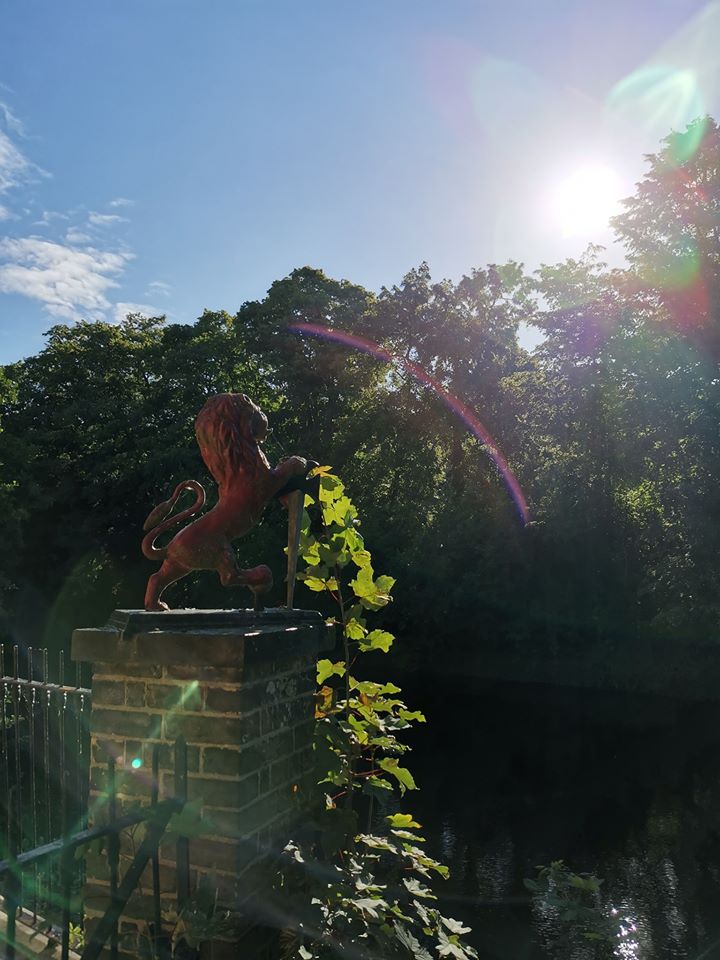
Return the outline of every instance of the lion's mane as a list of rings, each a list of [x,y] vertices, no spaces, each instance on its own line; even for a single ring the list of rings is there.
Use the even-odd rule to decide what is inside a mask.
[[[195,434],[204,462],[219,486],[226,486],[240,473],[250,477],[255,475],[259,466],[259,445],[257,436],[265,419],[259,408],[244,394],[228,393],[210,397],[195,419]]]

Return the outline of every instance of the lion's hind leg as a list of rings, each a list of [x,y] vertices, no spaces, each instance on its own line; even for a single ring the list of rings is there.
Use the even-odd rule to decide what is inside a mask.
[[[162,592],[170,585],[188,574],[191,570],[176,561],[165,559],[159,570],[149,578],[145,596],[145,610],[152,611],[168,610],[169,606],[160,599]]]
[[[232,586],[239,585],[248,587],[252,592],[255,598],[255,609],[263,609],[259,597],[270,590],[273,585],[273,573],[265,563],[249,569],[241,569],[238,565],[232,549],[223,554],[222,560],[218,567],[218,572],[223,586]]]

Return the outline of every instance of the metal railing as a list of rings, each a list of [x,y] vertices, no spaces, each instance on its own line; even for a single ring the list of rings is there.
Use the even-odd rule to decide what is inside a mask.
[[[186,800],[187,778],[187,749],[183,737],[175,742],[175,797],[159,801],[159,745],[154,743],[152,753],[152,783],[150,805],[121,817],[117,817],[117,789],[115,760],[111,757],[107,762],[107,823],[65,834],[60,838],[0,861],[0,889],[4,893],[5,931],[0,930],[0,942],[7,960],[14,960],[19,954],[19,926],[37,929],[39,920],[48,939],[59,944],[61,960],[69,960],[73,921],[82,926],[82,905],[75,896],[77,852],[95,841],[107,838],[106,852],[109,881],[108,893],[109,905],[79,953],[81,960],[97,960],[105,946],[109,945],[111,960],[118,957],[119,920],[132,894],[138,889],[142,875],[148,863],[152,864],[152,915],[150,948],[155,959],[168,956],[167,938],[163,935],[160,893],[159,846],[171,817],[182,810]],[[38,895],[26,878],[55,870],[60,878],[54,897],[44,901],[54,915],[54,921],[37,913]],[[120,873],[120,833],[140,824],[146,824],[144,837],[121,878]],[[187,884],[189,869],[187,844],[178,840],[176,850],[178,905],[188,895]]]
[[[49,650],[28,648],[25,652],[17,645],[0,644],[0,858],[14,858],[26,851],[42,846],[87,826],[90,749],[89,718],[91,702],[91,691],[82,685],[81,668],[79,664],[71,671],[67,670],[63,651],[58,654],[51,670]],[[20,893],[32,914],[52,915],[56,899],[55,892],[61,880],[58,863],[40,858],[34,861],[31,872],[23,872],[22,880],[28,890]],[[82,884],[82,867],[78,864],[73,871],[75,887]]]

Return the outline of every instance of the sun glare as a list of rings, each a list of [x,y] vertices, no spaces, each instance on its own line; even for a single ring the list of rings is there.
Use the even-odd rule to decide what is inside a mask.
[[[558,184],[551,195],[549,205],[553,218],[566,237],[585,235],[589,235],[608,226],[610,218],[619,212],[622,189],[620,177],[610,168],[600,163],[579,168]]]

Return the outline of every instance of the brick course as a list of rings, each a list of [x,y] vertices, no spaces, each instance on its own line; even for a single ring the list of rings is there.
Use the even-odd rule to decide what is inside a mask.
[[[213,877],[222,899],[237,904],[260,894],[258,865],[292,838],[292,825],[302,813],[302,800],[308,780],[314,719],[314,672],[319,650],[327,646],[330,636],[319,615],[269,612],[269,627],[258,614],[259,627],[248,622],[249,614],[234,632],[228,628],[231,612],[221,612],[224,624],[213,639],[211,613],[198,611],[204,622],[202,631],[192,631],[192,614],[166,620],[168,624],[182,620],[184,633],[170,629],[165,642],[163,630],[128,635],[128,628],[76,632],[73,639],[73,659],[92,659],[94,649],[103,652],[103,661],[93,662],[91,805],[99,822],[108,786],[107,757],[115,757],[119,811],[150,802],[153,745],[158,747],[160,799],[174,794],[174,739],[181,734],[187,739],[189,802],[197,805],[208,832],[189,840],[192,884]],[[150,916],[152,881],[148,868],[123,917],[126,939],[120,949],[127,957],[137,950],[137,933]],[[109,877],[104,856],[88,859],[89,918],[101,916],[100,901],[109,894]],[[160,849],[160,888],[163,910],[171,908],[176,896],[175,843],[164,839]],[[143,624],[143,612],[117,611],[111,621]],[[132,841],[123,835],[121,868],[132,854]],[[132,767],[133,759],[142,761],[138,770]]]

